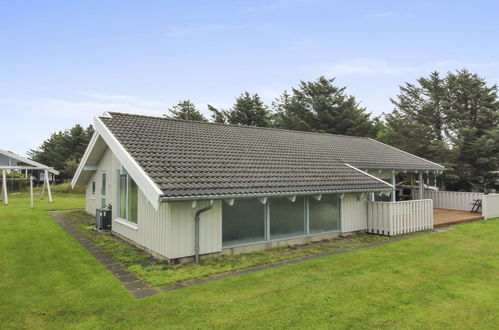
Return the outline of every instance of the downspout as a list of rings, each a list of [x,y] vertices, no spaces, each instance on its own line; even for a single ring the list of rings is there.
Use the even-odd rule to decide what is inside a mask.
[[[199,229],[200,215],[205,212],[211,209],[213,205],[213,200],[210,200],[209,205],[203,208],[198,210],[195,215],[195,264],[199,264],[200,241],[199,234]]]

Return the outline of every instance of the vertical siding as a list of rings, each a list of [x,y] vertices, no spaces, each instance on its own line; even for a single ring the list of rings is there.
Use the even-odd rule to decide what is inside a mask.
[[[472,206],[471,203],[476,199],[482,199],[483,194],[475,192],[462,192],[442,191],[438,191],[424,190],[424,199],[433,199],[433,207],[436,208],[448,209],[470,211]]]
[[[137,229],[131,228],[117,221],[113,220],[112,230],[117,233],[156,253],[164,257],[168,257],[168,229],[169,205],[165,203],[160,204],[159,210],[157,212],[147,200],[143,193],[139,189],[138,202],[138,214]]]
[[[192,208],[192,202],[174,202],[170,204],[170,233],[168,241],[169,258],[177,258],[194,255],[194,219],[196,211],[208,205],[208,202],[197,202],[196,208]],[[200,254],[219,252],[222,250],[222,220],[221,201],[215,201],[212,209],[202,214],[200,218]]]
[[[482,214],[485,219],[489,219],[492,218],[499,217],[499,194],[492,194],[488,195],[484,195],[483,197],[482,204]]]
[[[117,179],[116,171],[120,169],[121,165],[108,147],[97,166],[97,170],[93,175],[87,186],[86,195],[86,211],[95,215],[95,209],[101,206],[101,172],[106,171],[106,201],[113,206],[113,215],[112,230],[117,233],[156,253],[168,258],[167,243],[168,238],[169,214],[169,205],[165,203],[160,204],[160,208],[157,212],[148,201],[140,190],[138,196],[138,220],[137,229],[133,229],[114,220],[117,216]],[[91,199],[91,182],[96,181],[96,186],[95,199]]]
[[[114,157],[109,147],[104,153],[102,157],[97,166],[97,170],[93,174],[87,185],[86,190],[86,206],[85,208],[86,212],[95,215],[95,209],[101,207],[101,200],[102,196],[101,192],[102,186],[101,174],[104,170],[107,174],[106,181],[106,199],[109,204],[112,200],[113,187],[112,183],[111,178],[113,170],[113,159]],[[92,191],[92,183],[94,180],[96,184],[95,193],[95,198],[92,198],[91,189]]]
[[[367,226],[367,193],[363,198],[359,200],[359,194],[345,194],[341,204],[341,228],[342,232],[349,232],[362,230],[366,230]]]
[[[418,200],[394,202],[368,202],[368,226],[367,231],[371,233],[390,236],[433,228],[433,203],[431,199],[425,200]]]
[[[95,173],[91,178],[86,188],[86,192],[85,211],[88,213],[95,216],[97,207],[96,205],[96,201],[97,199],[93,197],[91,191],[92,187],[92,183],[95,179]]]

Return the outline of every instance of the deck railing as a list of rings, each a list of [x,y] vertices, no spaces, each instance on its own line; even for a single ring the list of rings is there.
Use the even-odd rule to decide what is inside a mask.
[[[444,191],[440,191],[424,190],[423,198],[433,200],[433,207],[436,208],[448,209],[457,210],[470,211],[472,206],[473,201],[477,199],[482,199],[484,193],[472,192],[462,192]]]
[[[433,228],[433,202],[432,199],[418,200],[395,202],[368,202],[368,221],[367,232],[376,234],[393,236],[400,234],[420,231]]]
[[[486,195],[483,195],[482,200],[482,216],[486,219],[494,218],[499,217],[499,194],[490,194]]]

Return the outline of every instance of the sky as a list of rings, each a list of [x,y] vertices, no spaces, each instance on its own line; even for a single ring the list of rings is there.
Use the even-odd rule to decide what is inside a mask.
[[[107,111],[160,115],[180,100],[190,99],[209,118],[208,104],[227,109],[242,92],[258,93],[268,105],[284,91],[298,85],[300,80],[311,81],[322,75],[335,79],[337,85],[347,87],[346,92],[355,96],[362,106],[375,115],[392,111],[390,99],[397,96],[399,86],[435,71],[445,72],[466,68],[481,75],[491,85],[499,82],[499,1],[340,1],[302,0],[236,1],[91,1],[20,1],[0,0],[0,147],[23,155],[30,149],[36,148],[54,132],[69,128],[77,123],[87,126],[93,122],[93,117]]]

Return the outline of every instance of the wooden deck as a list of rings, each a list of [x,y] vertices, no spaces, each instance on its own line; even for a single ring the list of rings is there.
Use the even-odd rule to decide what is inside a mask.
[[[435,208],[437,209],[433,209],[434,221],[434,227],[452,224],[482,220],[483,218],[481,213],[477,213],[466,211],[455,210],[445,209],[441,209]]]

